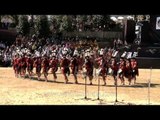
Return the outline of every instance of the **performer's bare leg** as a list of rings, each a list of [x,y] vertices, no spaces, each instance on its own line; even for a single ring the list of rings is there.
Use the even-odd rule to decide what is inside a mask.
[[[78,84],[77,77],[77,75],[75,73],[74,76],[75,84]]]
[[[106,85],[106,76],[104,75],[101,77],[103,78],[104,86]]]
[[[131,85],[131,77],[128,78],[129,85]]]
[[[92,82],[93,76],[89,76],[90,84],[91,86],[92,84]]]
[[[45,82],[49,82],[48,81],[47,75],[49,74],[45,73],[44,72]]]
[[[64,75],[66,85],[68,82],[68,78],[65,72]]]
[[[119,77],[121,81],[122,86],[123,85],[125,85],[125,81],[123,75],[122,75]]]
[[[57,76],[55,72],[54,71],[53,74],[53,78],[55,82],[57,78]]]
[[[114,77],[114,85],[118,84],[117,83],[117,76],[116,75],[112,76]]]
[[[41,73],[37,73],[38,76],[38,80],[40,80]]]
[[[136,76],[133,77],[134,83],[135,85],[136,83]]]

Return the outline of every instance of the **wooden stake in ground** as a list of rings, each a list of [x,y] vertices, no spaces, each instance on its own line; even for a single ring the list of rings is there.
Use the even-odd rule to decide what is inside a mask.
[[[85,99],[87,99],[87,77],[86,76],[84,77],[85,81]]]
[[[115,78],[115,88],[116,94],[115,103],[115,105],[117,101],[118,103],[117,96],[117,78]]]
[[[151,82],[152,70],[152,66],[150,69],[150,78],[148,80],[148,103],[150,106],[150,86]]]
[[[99,100],[99,96],[100,86],[100,79],[98,75],[98,96],[97,100]]]

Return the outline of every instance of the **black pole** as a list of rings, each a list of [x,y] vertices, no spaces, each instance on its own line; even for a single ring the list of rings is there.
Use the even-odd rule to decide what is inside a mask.
[[[99,100],[99,96],[100,86],[100,80],[98,75],[98,96],[97,100]]]
[[[116,96],[115,102],[118,102],[117,97],[117,78],[115,78],[115,84]]]
[[[87,79],[85,75],[85,99],[87,99]]]
[[[152,71],[152,67],[150,67],[150,77],[148,81],[148,103],[150,106],[150,91],[151,79]]]

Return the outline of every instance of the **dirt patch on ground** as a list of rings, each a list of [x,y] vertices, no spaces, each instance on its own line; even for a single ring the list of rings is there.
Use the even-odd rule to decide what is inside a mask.
[[[93,85],[88,85],[87,88],[87,99],[84,99],[85,95],[85,88],[84,81],[81,77],[80,74],[78,79],[79,83],[80,84],[74,84],[73,76],[71,74],[69,77],[69,84],[64,84],[64,80],[62,75],[60,71],[58,71],[58,79],[56,83],[52,80],[53,78],[51,74],[49,74],[49,82],[44,82],[43,79],[43,74],[42,77],[42,81],[38,81],[37,79],[33,79],[31,80],[27,78],[25,79],[21,78],[17,78],[14,76],[14,72],[12,68],[0,68],[0,104],[3,105],[115,105],[113,104],[122,105],[148,105],[149,101],[149,97],[150,99],[150,104],[153,105],[160,105],[160,70],[156,69],[152,70],[151,80],[150,97],[148,95],[148,81],[150,78],[150,70],[148,69],[140,69],[140,75],[141,76],[137,77],[137,81],[136,85],[132,85],[130,86],[128,85],[128,81],[126,79],[126,85],[123,85],[125,86],[120,85],[120,81],[118,81],[118,93],[117,98],[118,102],[115,103],[115,88],[113,78],[110,76],[108,76],[107,81],[107,85],[103,87],[103,82],[101,79],[100,94],[100,100],[97,100],[97,94],[98,88],[97,83],[98,85],[98,80],[93,79]]]

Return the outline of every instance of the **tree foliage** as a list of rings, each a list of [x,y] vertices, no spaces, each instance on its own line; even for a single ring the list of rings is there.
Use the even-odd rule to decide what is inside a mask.
[[[41,39],[42,37],[46,38],[48,35],[49,37],[50,31],[48,19],[49,18],[45,15],[38,15],[36,19],[35,28],[36,32],[37,30],[37,34]]]
[[[18,32],[23,33],[21,34],[25,35],[29,34],[30,30],[30,26],[28,20],[28,16],[24,15],[19,15],[18,19],[19,21],[17,28]]]
[[[35,33],[39,35],[39,37],[47,37],[51,33],[53,34],[62,32],[67,31],[65,32],[78,31],[100,31],[98,30],[107,31],[114,30],[118,29],[119,25],[112,20],[111,20],[109,15],[50,15],[49,20],[47,15],[30,15],[31,18],[28,25],[28,17],[24,15],[12,15],[16,23],[17,25],[18,23],[18,30],[22,32],[24,34],[28,34],[29,32],[29,25],[30,27],[30,34],[35,34]]]
[[[72,31],[74,30],[72,26],[73,20],[73,16],[69,15],[52,15],[51,18],[51,24],[53,28],[52,28],[54,32],[59,33],[57,32],[69,31],[67,32]]]
[[[15,25],[16,27],[19,23],[19,16],[17,15],[11,15],[11,16],[14,20]]]

